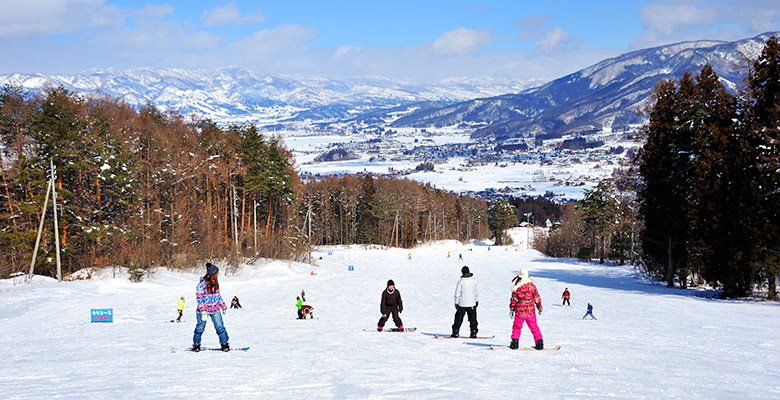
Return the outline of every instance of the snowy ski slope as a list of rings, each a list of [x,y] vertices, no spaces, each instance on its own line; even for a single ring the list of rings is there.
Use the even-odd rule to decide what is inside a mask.
[[[122,272],[114,279],[110,269],[95,279],[57,284],[55,280],[37,276],[25,285],[8,279],[0,282],[0,399],[173,399],[212,398],[219,399],[300,398],[545,399],[780,399],[779,304],[762,302],[710,300],[694,290],[682,291],[639,279],[630,267],[602,265],[565,259],[550,259],[524,246],[525,231],[518,228],[516,248],[442,242],[414,249],[317,248],[315,265],[269,261],[244,266],[234,275],[222,276],[219,283],[226,302],[237,294],[244,308],[227,312],[225,322],[233,347],[252,346],[248,352],[180,352],[191,344],[195,318],[194,290],[199,274],[159,271],[141,283],[130,283]],[[487,344],[508,344],[512,322],[508,313],[510,279],[519,268],[528,269],[540,291],[545,309],[538,321],[547,345],[562,345],[558,352],[529,352],[491,351]],[[462,265],[468,265],[480,284],[479,335],[497,335],[491,340],[434,340],[433,334],[449,334],[454,313],[453,293]],[[393,279],[404,300],[403,325],[418,328],[414,333],[376,333],[363,330],[375,326],[379,316],[379,297],[388,279]],[[295,297],[304,289],[318,320],[296,321]],[[114,324],[90,323],[90,308],[114,308]],[[181,324],[166,322],[175,317],[178,297],[185,296],[188,306]],[[210,322],[203,337],[203,346],[219,346]],[[567,286],[572,294],[572,307],[560,307],[560,295]],[[581,320],[589,301],[598,320]],[[533,344],[526,327],[520,340],[522,346]]]

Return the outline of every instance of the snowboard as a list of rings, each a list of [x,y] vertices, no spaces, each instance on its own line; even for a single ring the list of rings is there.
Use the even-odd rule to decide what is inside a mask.
[[[187,321],[180,320],[182,321],[171,320],[166,322],[173,323],[183,323]]]
[[[413,328],[405,328],[401,330],[397,328],[386,328],[381,332],[415,332],[417,328],[415,327]],[[377,328],[365,328],[364,331],[371,332],[371,331],[376,332],[377,332]]]
[[[516,350],[527,351],[557,351],[561,349],[561,346],[557,346],[545,347],[541,350],[538,350],[534,347],[530,347],[526,346],[527,347],[521,347]],[[488,345],[493,350],[515,350],[506,345]]]
[[[467,340],[469,339],[473,340],[482,339],[491,339],[495,338],[495,335],[489,336],[478,336],[473,338],[468,336],[452,337],[453,336],[441,335],[434,335],[435,340],[436,339],[463,339]]]
[[[201,352],[206,351],[215,351],[222,352],[222,348],[210,347],[201,347],[200,350]],[[251,348],[250,347],[246,347],[234,348],[230,347],[230,352],[237,351],[247,351]],[[183,349],[183,351],[192,352],[193,352],[191,347]],[[174,349],[172,349],[172,352],[177,351]]]

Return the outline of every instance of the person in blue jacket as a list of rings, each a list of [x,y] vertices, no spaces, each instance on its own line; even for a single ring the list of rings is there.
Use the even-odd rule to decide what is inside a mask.
[[[593,306],[589,303],[587,305],[587,311],[585,315],[584,315],[582,319],[584,319],[589,316],[593,319],[595,320],[597,318],[592,314],[593,310]]]

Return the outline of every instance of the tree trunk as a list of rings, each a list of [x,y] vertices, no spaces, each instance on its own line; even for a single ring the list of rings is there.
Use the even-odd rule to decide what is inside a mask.
[[[667,287],[674,287],[674,273],[675,271],[673,262],[672,251],[672,239],[670,235],[668,238],[668,262],[667,269]]]
[[[769,276],[769,283],[768,287],[769,289],[768,296],[768,300],[773,300],[773,301],[777,300],[776,276],[774,273],[770,273]]]

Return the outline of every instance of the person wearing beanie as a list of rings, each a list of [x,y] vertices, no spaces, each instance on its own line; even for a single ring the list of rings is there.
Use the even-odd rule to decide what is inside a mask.
[[[527,324],[533,336],[535,344],[536,350],[543,350],[543,338],[537,324],[536,308],[541,315],[543,309],[538,290],[530,278],[527,270],[520,270],[515,278],[513,278],[513,290],[510,302],[510,315],[514,318],[514,322],[512,331],[510,348],[515,349],[519,347],[518,341],[521,335],[521,331],[524,323]]]
[[[565,288],[564,292],[562,293],[562,297],[563,301],[562,306],[567,305],[571,306],[570,301],[570,293],[568,290],[568,288]]]
[[[464,313],[468,316],[470,328],[470,338],[476,338],[478,330],[477,313],[477,308],[479,300],[479,287],[471,272],[467,266],[463,266],[461,270],[462,275],[457,284],[454,297],[456,311],[452,328],[452,337],[458,337],[460,328],[463,321]]]
[[[403,310],[403,304],[400,293],[395,287],[394,281],[392,280],[388,280],[386,289],[382,293],[380,307],[380,311],[382,316],[378,322],[377,330],[381,332],[384,328],[385,324],[391,315],[396,326],[399,330],[403,330],[403,326],[402,321],[399,315]]]
[[[206,326],[208,317],[212,320],[221,345],[222,351],[229,351],[229,338],[223,323],[222,314],[226,312],[227,308],[221,296],[219,289],[218,276],[219,268],[210,263],[206,263],[206,275],[201,277],[196,289],[196,297],[198,305],[196,310],[197,324],[194,333],[192,351],[199,352],[201,347],[201,338]]]

